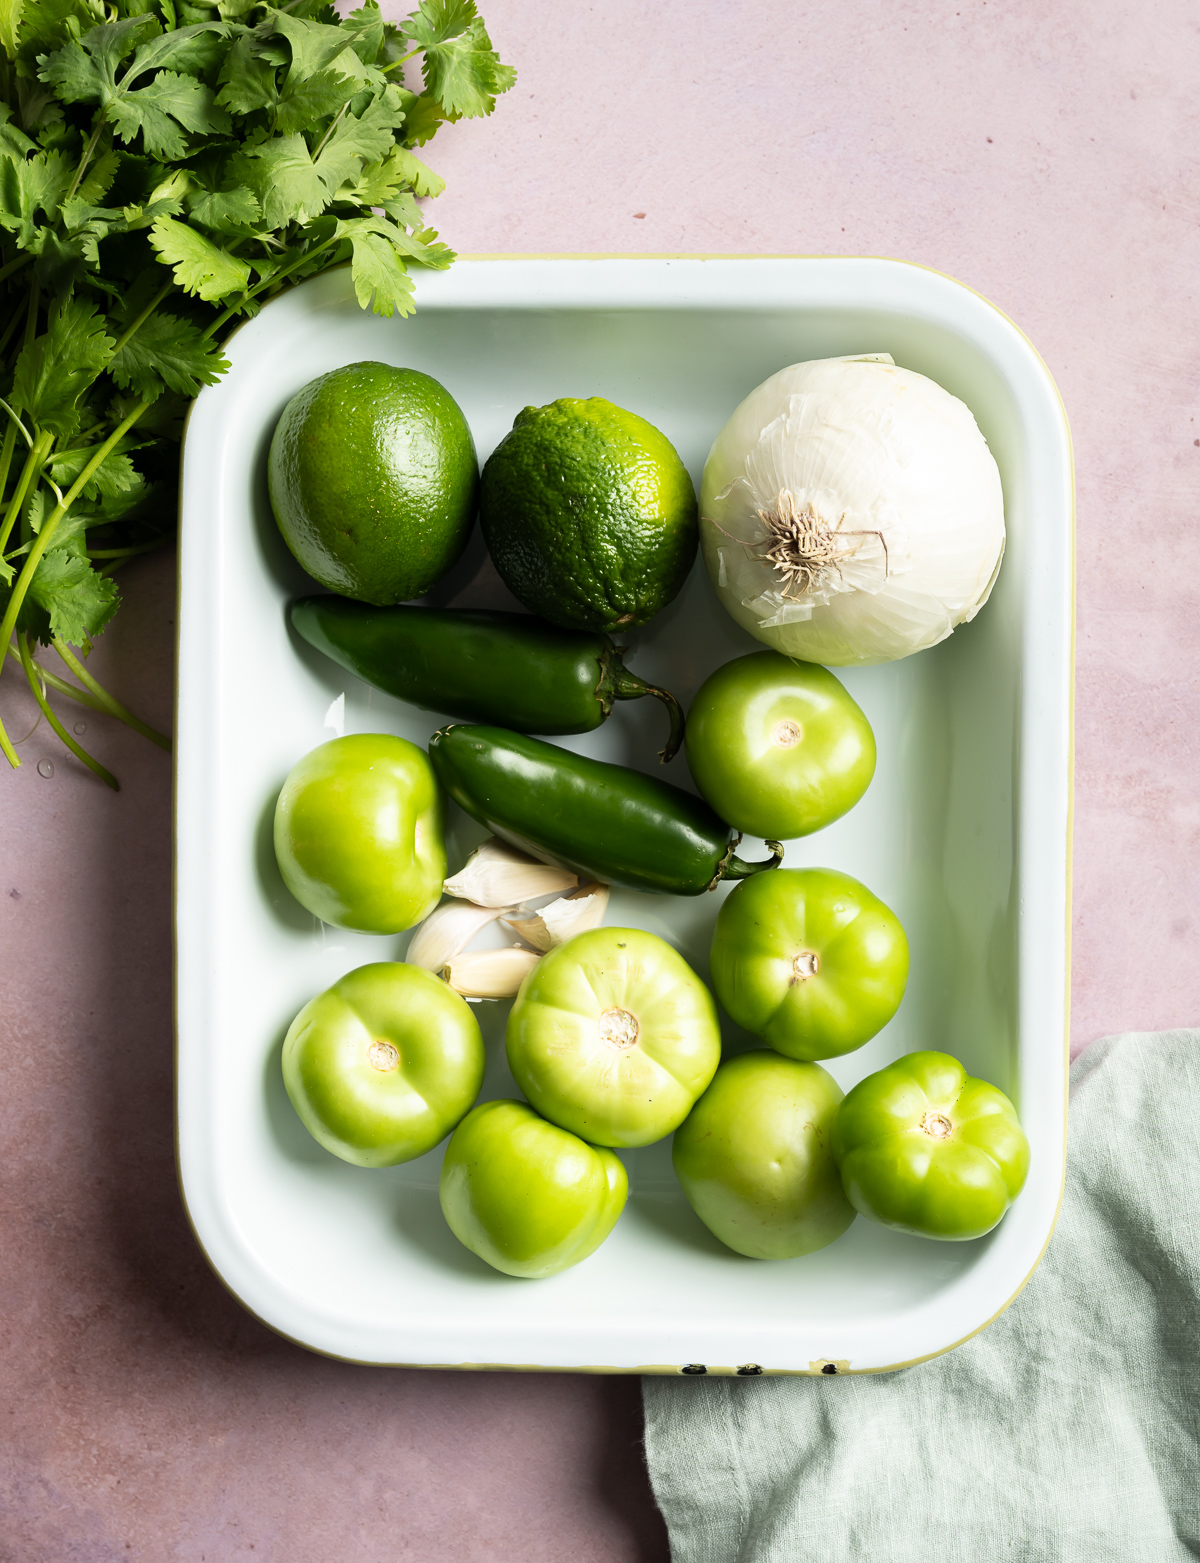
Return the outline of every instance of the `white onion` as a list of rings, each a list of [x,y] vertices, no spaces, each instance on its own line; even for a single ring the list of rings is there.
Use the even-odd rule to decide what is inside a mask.
[[[935,645],[975,614],[987,599],[999,570],[1005,539],[1003,497],[998,468],[968,407],[933,381],[878,354],[798,363],[771,376],[739,405],[715,441],[703,473],[700,507],[703,556],[725,608],[755,637],[789,656],[829,665],[887,662]]]

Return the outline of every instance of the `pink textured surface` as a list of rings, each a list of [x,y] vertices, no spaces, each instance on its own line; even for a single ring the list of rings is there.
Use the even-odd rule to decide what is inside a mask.
[[[825,3],[617,0],[576,10],[485,0],[491,35],[522,76],[493,121],[452,127],[428,151],[450,186],[435,208],[442,235],[463,251],[696,251],[878,253],[924,262],[969,283],[1010,313],[1046,357],[1072,417],[1079,477],[1079,606],[1074,985],[1074,1038],[1200,1021],[1197,610],[1200,584],[1197,276],[1196,149],[1200,144],[1200,20],[1188,0],[1162,0],[1148,12],[1117,0]],[[141,740],[82,712],[96,749],[125,785],[113,798],[40,731],[22,745],[23,770],[4,778],[0,871],[0,1309],[0,1560],[4,1563],[275,1559],[280,1563],[373,1563],[396,1559],[659,1560],[667,1551],[640,1469],[637,1385],[627,1380],[384,1372],[325,1363],[269,1335],[223,1294],[194,1249],[175,1196],[171,1132],[169,763]],[[127,572],[125,611],[96,651],[99,674],[160,726],[170,720],[171,562],[163,558]],[[0,684],[0,710],[15,737],[33,723],[10,666]]]

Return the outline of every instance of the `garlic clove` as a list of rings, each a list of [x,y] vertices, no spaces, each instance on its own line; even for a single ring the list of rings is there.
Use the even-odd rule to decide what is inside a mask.
[[[450,899],[443,902],[421,923],[412,936],[405,959],[407,963],[433,971],[440,971],[453,957],[458,955],[483,927],[497,919],[502,909],[485,907],[460,899]]]
[[[610,891],[609,886],[594,881],[550,903],[539,911],[521,919],[506,917],[501,919],[531,945],[544,953],[565,942],[576,934],[600,925],[606,912]]]
[[[473,852],[461,871],[444,883],[445,893],[490,908],[504,909],[540,896],[566,890],[578,884],[577,876],[568,870],[541,862],[492,837]]]
[[[524,979],[540,960],[540,955],[534,951],[514,947],[505,949],[468,952],[456,956],[446,964],[442,974],[450,987],[462,996],[470,998],[502,999],[515,997]]]

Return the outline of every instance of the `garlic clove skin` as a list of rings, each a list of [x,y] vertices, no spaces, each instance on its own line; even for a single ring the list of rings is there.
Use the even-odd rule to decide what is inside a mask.
[[[492,837],[473,852],[461,871],[443,884],[446,895],[474,902],[481,907],[505,909],[541,896],[567,890],[577,885],[579,877],[568,870],[539,861]]]
[[[502,908],[493,908],[458,899],[447,899],[421,923],[412,936],[405,959],[407,963],[435,972],[441,971],[451,959],[459,954],[481,929],[499,918]]]
[[[515,947],[505,949],[468,952],[456,956],[445,965],[442,974],[451,989],[466,998],[495,999],[515,998],[524,979],[541,958],[539,953]]]
[[[610,891],[609,886],[593,881],[524,918],[504,917],[503,921],[536,949],[544,953],[565,942],[576,934],[589,930],[600,925],[606,913]]]

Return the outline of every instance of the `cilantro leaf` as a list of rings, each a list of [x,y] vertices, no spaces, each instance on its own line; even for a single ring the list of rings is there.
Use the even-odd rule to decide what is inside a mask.
[[[93,27],[78,40],[74,39],[50,55],[38,55],[39,79],[59,88],[58,96],[67,103],[99,101],[106,104],[116,93],[116,70],[122,59],[134,50],[149,32],[160,32],[159,23],[153,15],[139,15]]]
[[[358,302],[362,308],[372,307],[374,313],[390,318],[397,311],[403,316],[411,314],[414,307],[412,302],[413,286],[403,261],[388,238],[374,230],[368,221],[349,220],[338,229],[350,238],[352,246],[352,277]]]
[[[74,298],[50,306],[46,330],[22,348],[15,370],[11,397],[14,407],[27,412],[37,424],[59,436],[69,436],[78,425],[78,400],[109,362],[115,343],[105,332],[105,322],[92,303]]]
[[[398,224],[416,231],[420,230],[424,225],[424,215],[417,205],[414,195],[409,191],[402,191],[398,194],[380,203],[384,212]]]
[[[250,271],[244,262],[230,255],[199,233],[171,217],[158,217],[150,227],[150,242],[164,263],[173,267],[176,285],[204,300],[214,302],[243,291],[250,285]]]
[[[219,106],[239,115],[273,107],[279,96],[276,81],[276,65],[264,57],[253,35],[245,34],[235,40],[221,67],[218,78],[220,86],[216,101]]]
[[[37,53],[63,41],[66,36],[76,36],[90,25],[103,19],[103,11],[90,0],[26,0],[20,9],[17,29],[17,51],[23,64],[31,68]],[[23,114],[22,121],[28,126],[31,121]]]
[[[284,227],[292,221],[306,222],[323,211],[329,200],[329,191],[316,170],[304,136],[299,133],[272,139],[247,148],[229,161],[230,179],[250,189],[261,205],[265,222],[271,228]]]
[[[288,75],[289,80],[301,81],[317,75],[336,61],[342,73],[364,82],[367,78],[364,66],[350,47],[350,41],[343,28],[305,20],[295,14],[279,11],[272,18],[275,32],[286,39],[291,49],[291,62]]]
[[[99,497],[114,498],[131,492],[141,486],[142,479],[135,469],[128,453],[117,449],[108,453],[82,490],[82,497],[85,501]],[[99,446],[81,447],[56,454],[50,462],[50,474],[56,484],[64,491],[74,483],[90,460],[96,455]],[[61,547],[65,541],[64,530],[72,520],[82,519],[82,511],[72,509],[56,528],[52,546]]]
[[[205,76],[219,63],[225,51],[224,39],[235,30],[223,22],[205,21],[200,23],[164,33],[150,43],[139,47],[129,68],[126,84],[146,71],[165,67],[196,76]]]
[[[114,615],[119,604],[117,588],[109,578],[99,575],[85,558],[66,549],[52,547],[41,558],[28,589],[28,598],[43,610],[49,623],[29,625],[45,644],[51,636],[75,645],[86,645]]]
[[[19,247],[36,251],[40,250],[38,216],[52,220],[70,185],[74,172],[68,159],[59,152],[41,152],[31,158],[21,159],[10,156],[0,156],[0,226],[15,234]]]
[[[497,96],[515,84],[516,71],[500,62],[473,0],[420,0],[419,8],[402,23],[405,36],[424,51],[423,76],[426,89],[449,115],[476,117],[492,113]]]
[[[17,159],[22,158],[37,150],[36,144],[15,125],[11,123],[11,110],[8,105],[0,102],[0,154],[8,154]],[[0,15],[2,15],[3,7],[10,0],[0,0]]]
[[[187,131],[224,134],[232,127],[226,110],[216,104],[214,90],[192,77],[162,69],[151,83],[142,88],[114,95],[106,104],[106,111],[118,134],[126,141],[131,141],[141,131],[146,152],[151,156],[174,160],[182,159],[188,152],[188,145],[178,126]]]
[[[384,159],[377,163],[366,166],[357,178],[349,181],[336,192],[338,198],[355,200],[360,205],[373,207],[396,201],[411,190],[418,196],[437,196],[445,189],[444,181],[406,148],[397,144],[392,146]],[[423,222],[418,209],[413,205],[411,226],[422,226]]]
[[[432,139],[442,125],[459,117],[448,113],[431,93],[424,93],[406,104],[403,135],[406,146],[422,146]]]
[[[162,310],[153,312],[122,346],[109,365],[109,372],[121,389],[131,389],[141,400],[157,397],[165,389],[191,397],[198,394],[203,385],[216,383],[229,366],[218,345],[203,336],[199,327]]]
[[[330,195],[348,180],[356,178],[366,164],[380,161],[394,143],[393,126],[396,122],[398,95],[390,85],[357,116],[350,109],[334,126],[315,161],[315,172]]]
[[[17,50],[17,35],[21,20],[24,0],[0,0],[0,49],[10,57],[15,57]]]
[[[261,207],[256,197],[242,185],[231,190],[221,191],[204,191],[188,200],[189,215],[193,221],[214,232],[229,235],[246,232],[261,218]]]
[[[373,0],[368,1],[358,9],[351,12],[342,19],[341,31],[362,62],[367,65],[376,64],[385,40],[385,26],[379,5]]]
[[[66,297],[85,279],[90,269],[98,264],[98,239],[107,232],[107,224],[87,222],[78,230],[63,238],[51,228],[41,233],[34,273],[40,286],[52,294]]]
[[[131,142],[140,130],[149,155],[180,160],[189,149],[180,131],[226,134],[232,127],[227,112],[216,104],[213,90],[193,76],[161,68],[169,59],[186,59],[190,47],[194,54],[198,36],[226,24],[206,23],[145,42],[147,31],[161,32],[153,15],[140,15],[95,27],[51,54],[38,56],[40,79],[58,87],[60,96],[67,102],[97,102],[121,139]],[[136,48],[134,59],[118,84],[115,73],[123,57]],[[144,87],[134,88],[133,82],[153,69],[155,78]]]
[[[109,191],[120,164],[121,154],[110,148],[93,160],[75,192],[80,200],[91,205],[97,205]]]
[[[311,76],[296,77],[293,72],[289,73],[277,102],[274,123],[275,129],[281,134],[289,134],[310,128],[319,121],[337,112],[362,90],[360,82],[330,67]]]

